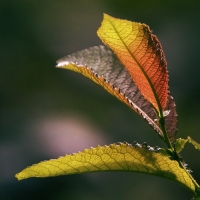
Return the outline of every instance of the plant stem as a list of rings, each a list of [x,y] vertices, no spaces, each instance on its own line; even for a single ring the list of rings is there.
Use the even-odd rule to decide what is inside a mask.
[[[165,127],[165,122],[164,117],[162,111],[160,113],[160,122],[159,120],[161,127],[161,128],[163,132],[164,138],[166,140],[164,140],[168,147],[169,148],[171,149],[175,156],[175,160],[179,163],[180,167],[183,168],[191,179],[193,183],[195,186],[195,191],[198,193],[200,189],[200,187],[198,183],[196,181],[192,176],[190,173],[183,164],[181,160],[181,158],[174,148],[173,148],[171,143],[168,137]]]
[[[165,122],[164,117],[162,111],[160,113],[160,122],[159,120],[161,127],[161,128],[163,132],[164,138],[166,140],[164,140],[168,147],[169,148],[170,148],[175,156],[176,157],[174,157],[177,162],[179,163],[180,167],[184,169],[192,181],[195,186],[195,189],[196,193],[199,193],[200,189],[200,186],[199,185],[190,173],[183,164],[181,158],[178,153],[177,153],[175,148],[173,148],[171,143],[168,137],[165,127]]]
[[[163,132],[164,138],[166,140],[164,140],[170,150],[171,149],[173,152],[174,150],[174,149],[168,137],[165,126],[165,121],[162,110],[161,106],[159,106],[160,113],[159,111],[160,117],[159,122],[161,126],[161,128]]]
[[[198,195],[200,192],[200,186],[196,181],[191,174],[186,168],[183,164],[182,161],[181,157],[180,156],[176,151],[174,148],[175,157],[176,155],[175,159],[179,164],[181,168],[183,168],[186,172],[192,181],[195,186],[195,191]]]

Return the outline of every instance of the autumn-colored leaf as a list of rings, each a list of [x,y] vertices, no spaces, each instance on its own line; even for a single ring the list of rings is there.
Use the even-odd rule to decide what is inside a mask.
[[[168,77],[167,66],[164,54],[161,45],[156,36],[152,34],[148,26],[144,24],[114,18],[104,13],[104,18],[102,24],[97,33],[103,42],[112,49],[117,56],[127,69],[135,83],[144,97],[156,108],[158,112],[161,112],[166,106],[168,98]]]
[[[147,145],[141,145],[136,143],[132,145],[125,143],[121,143],[117,144],[112,144],[108,146],[93,148],[80,152],[76,154],[68,155],[53,160],[45,161],[39,163],[31,166],[25,169],[16,175],[17,179],[20,180],[32,177],[44,177],[65,175],[72,174],[77,174],[90,172],[113,171],[130,171],[134,172],[147,173],[153,175],[160,176],[177,182],[189,190],[194,193],[195,187],[192,181],[188,175],[185,170],[180,167],[178,162],[170,159],[170,156],[165,149],[155,148],[151,147]]]
[[[163,133],[160,127],[158,114],[157,116],[154,108],[151,103],[145,99],[131,77],[127,70],[112,51],[108,48],[104,46],[96,46],[75,53],[67,56],[57,61],[57,67],[72,70],[76,72],[80,73],[93,81],[101,86],[110,93],[126,104],[139,114],[158,132],[160,136],[163,136]],[[168,94],[168,100],[166,106],[163,111],[165,122],[165,126],[169,139],[172,141],[175,135],[177,128],[177,117],[175,104],[173,98]]]

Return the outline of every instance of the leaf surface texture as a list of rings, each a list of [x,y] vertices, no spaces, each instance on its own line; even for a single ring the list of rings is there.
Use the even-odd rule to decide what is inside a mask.
[[[80,73],[93,81],[101,86],[110,93],[126,104],[143,117],[154,129],[161,137],[163,134],[159,124],[159,118],[152,104],[147,101],[142,94],[134,82],[127,69],[123,65],[113,52],[108,48],[104,46],[96,46],[75,53],[67,56],[57,61],[57,67],[72,70],[76,72]],[[169,139],[172,141],[174,137],[177,130],[177,118],[176,107],[173,99],[169,94],[167,102],[165,109],[162,111],[166,114],[164,116],[166,129]]]
[[[144,24],[118,19],[110,16],[104,13],[104,18],[101,27],[98,29],[97,34],[106,45],[111,48],[129,72],[132,78],[144,97],[156,108],[159,112],[165,108],[168,100],[168,78],[167,65],[163,51],[161,45],[156,36],[152,34],[148,26]]]
[[[200,150],[200,144],[198,143],[190,137],[188,135],[187,139],[183,139],[181,138],[177,139],[175,144],[176,150],[178,153],[182,151],[183,150],[185,145],[187,142],[191,143],[194,147],[195,149]]]
[[[170,157],[164,149],[157,149],[145,145],[145,146],[138,144],[131,145],[127,143],[121,143],[119,144],[112,144],[108,146],[99,146],[95,148],[87,149],[82,152],[75,154],[67,155],[54,160],[44,161],[37,164],[31,166],[25,169],[16,175],[17,179],[20,180],[32,177],[42,177],[57,176],[71,174],[77,174],[89,172],[114,171],[125,171],[145,173],[163,177],[177,182],[194,193],[195,187],[193,183],[190,178],[184,170],[180,168],[178,162],[170,159]]]

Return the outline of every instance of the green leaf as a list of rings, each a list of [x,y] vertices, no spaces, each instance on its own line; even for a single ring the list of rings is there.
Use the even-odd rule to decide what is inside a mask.
[[[200,144],[195,141],[190,137],[188,135],[187,139],[183,139],[181,138],[177,139],[175,144],[176,152],[180,153],[183,149],[186,143],[188,142],[192,144],[197,150],[200,150]]]
[[[57,67],[71,70],[79,73],[85,76],[101,86],[111,94],[126,104],[137,113],[141,115],[153,128],[163,138],[163,133],[160,126],[159,121],[159,117],[151,103],[148,102],[143,96],[131,77],[128,71],[123,65],[112,51],[108,48],[104,46],[95,46],[72,54],[65,57],[57,61]],[[165,127],[170,141],[172,141],[176,133],[177,129],[177,118],[176,107],[173,99],[169,94],[168,96],[167,104],[163,112],[164,117],[165,121]]]
[[[177,182],[189,190],[194,194],[195,187],[191,179],[188,175],[185,170],[180,167],[177,161],[170,159],[170,155],[168,153],[165,149],[155,148],[145,145],[141,145],[136,143],[132,145],[125,143],[120,143],[118,144],[113,144],[106,146],[87,149],[81,152],[74,154],[64,156],[57,159],[46,161],[41,162],[37,164],[31,166],[16,174],[16,178],[20,180],[32,177],[44,177],[55,176],[84,173],[91,172],[114,171],[126,171],[144,173],[163,177]]]
[[[200,150],[200,144],[195,141],[190,137],[188,135],[188,142],[192,144],[197,150]]]
[[[176,140],[175,147],[177,153],[180,153],[183,149],[185,145],[188,141],[189,140],[185,139],[180,138]]]

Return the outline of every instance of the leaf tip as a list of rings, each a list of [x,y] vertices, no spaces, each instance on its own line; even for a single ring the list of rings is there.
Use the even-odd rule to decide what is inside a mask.
[[[105,13],[103,13],[103,19],[101,23],[101,26],[98,28],[97,33],[97,34],[102,41],[103,41],[101,37],[101,36],[103,29],[102,27],[106,25],[104,24],[107,24],[110,20],[115,19],[117,19]]]
[[[69,62],[67,61],[62,61],[58,60],[57,63],[56,68],[61,68],[65,65],[69,65]]]
[[[111,16],[105,13],[103,13],[103,18],[106,18],[111,17]]]
[[[25,178],[21,176],[21,171],[19,174],[18,172],[15,176],[15,179],[16,177],[18,181],[23,180]]]

